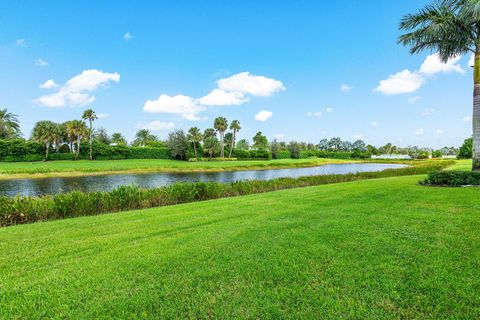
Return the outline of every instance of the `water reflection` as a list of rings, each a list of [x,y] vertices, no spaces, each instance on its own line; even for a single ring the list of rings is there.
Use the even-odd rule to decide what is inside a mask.
[[[331,174],[341,174],[372,171],[380,171],[392,168],[400,168],[406,166],[399,164],[334,164],[308,168],[297,168],[273,170],[234,171],[226,172],[182,173],[157,173],[135,174],[121,174],[98,176],[72,177],[53,178],[6,180],[0,182],[0,194],[10,196],[21,195],[36,196],[48,194],[55,194],[74,190],[89,191],[108,191],[123,185],[137,185],[141,187],[148,188],[168,185],[177,182],[209,181],[228,182],[240,180],[267,180],[282,177],[294,177]]]

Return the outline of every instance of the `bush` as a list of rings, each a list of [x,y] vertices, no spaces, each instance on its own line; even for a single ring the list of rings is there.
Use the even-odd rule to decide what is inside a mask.
[[[272,159],[272,155],[269,151],[265,150],[239,150],[237,149],[233,151],[233,156],[238,159],[245,160],[270,160]]]
[[[428,174],[427,178],[419,183],[423,185],[436,186],[458,187],[465,186],[480,186],[480,172],[468,171],[436,171]]]
[[[283,151],[278,151],[275,156],[275,159],[290,159],[292,156],[291,152],[287,150],[281,150]]]
[[[35,197],[10,197],[0,196],[0,226],[6,226],[41,221],[99,214],[113,212],[170,205],[189,202],[251,194],[278,190],[368,179],[429,173],[453,164],[453,161],[443,161],[441,162],[429,162],[414,166],[398,169],[389,169],[378,172],[364,172],[355,174],[335,175],[323,175],[294,178],[281,178],[270,180],[248,180],[229,183],[207,182],[177,183],[169,186],[149,189],[143,189],[133,186],[122,186],[110,192],[94,192],[86,193],[78,191],[51,196]]]
[[[300,159],[304,159],[312,157],[324,158],[337,159],[351,159],[352,157],[352,153],[350,152],[335,152],[331,151],[315,150],[306,150],[300,152],[299,157]]]
[[[471,138],[469,138],[465,140],[462,146],[460,147],[458,155],[458,159],[472,159],[473,153],[473,139]]]

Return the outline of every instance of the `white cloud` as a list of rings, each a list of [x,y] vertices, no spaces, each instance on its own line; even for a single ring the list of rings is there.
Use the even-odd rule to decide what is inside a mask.
[[[48,62],[40,58],[36,60],[35,63],[38,66],[48,66]]]
[[[414,104],[420,100],[422,98],[419,96],[416,96],[409,98],[408,101],[410,104]]]
[[[264,122],[266,121],[273,116],[273,112],[267,111],[268,110],[263,110],[254,116],[254,119],[257,121]]]
[[[365,138],[363,134],[355,134],[354,136],[353,134],[353,139],[358,140],[363,140]]]
[[[274,79],[262,76],[258,76],[251,74],[248,72],[242,72],[229,77],[218,80],[217,83],[218,89],[228,92],[237,92],[254,96],[269,96],[277,92],[284,91],[285,88],[282,82]]]
[[[125,33],[123,37],[124,39],[128,41],[129,40],[133,37],[132,36],[130,32],[129,31]]]
[[[341,91],[344,92],[348,92],[352,90],[353,88],[353,86],[350,86],[346,84],[342,84],[340,88]]]
[[[472,120],[471,116],[465,116],[462,120],[466,122],[471,122]]]
[[[323,116],[323,113],[321,112],[307,112],[307,116],[310,117],[316,117],[318,118]]]
[[[110,114],[108,113],[98,113],[97,115],[98,119],[104,119],[110,117]]]
[[[335,112],[334,111],[334,109],[329,107],[327,109],[326,107],[326,112],[329,113]]]
[[[469,59],[468,63],[468,67],[474,67],[475,59],[475,54],[472,53]]]
[[[425,78],[418,74],[407,69],[390,76],[385,80],[381,80],[378,87],[374,89],[374,92],[380,92],[384,94],[389,95],[405,93],[409,93],[417,91],[425,82]]]
[[[53,79],[50,79],[48,80],[39,86],[40,88],[45,89],[51,89],[59,87],[57,86],[59,85],[55,83]]]
[[[436,132],[437,135],[442,135],[444,132],[445,131],[441,129],[437,129]]]
[[[414,132],[413,134],[417,136],[420,136],[424,134],[424,130],[425,129],[421,128],[415,131]]]
[[[378,127],[378,125],[379,125],[377,121],[372,121],[370,124],[371,127]]]
[[[215,89],[207,95],[203,97],[198,100],[200,104],[210,106],[219,106],[236,105],[240,105],[244,103],[249,101],[249,97],[245,97],[244,93],[238,92],[234,92],[236,91],[230,92],[224,91],[220,89]]]
[[[280,139],[284,139],[285,138],[285,134],[281,133],[274,135],[274,138],[280,140]]]
[[[176,125],[172,122],[163,122],[156,120],[146,124],[139,126],[143,129],[146,129],[154,131],[158,131],[169,130],[173,129],[175,126]]]
[[[27,47],[27,44],[25,39],[19,39],[17,40],[16,41],[16,45],[22,47]]]
[[[427,116],[431,115],[437,111],[433,108],[428,108],[424,110],[421,114],[423,116]]]
[[[455,72],[463,74],[466,71],[457,63],[463,56],[457,56],[451,59],[444,63],[440,60],[438,53],[427,56],[420,68],[420,72],[428,76],[434,75],[438,73],[446,73]]]
[[[198,113],[205,110],[205,107],[198,105],[194,99],[188,96],[182,95],[171,96],[163,94],[156,100],[149,100],[145,102],[143,110],[149,113],[163,113],[176,114],[181,115],[184,119],[192,121],[200,120]]]
[[[65,85],[59,88],[57,92],[52,94],[43,96],[37,99],[38,102],[43,105],[49,107],[63,107],[67,105],[72,106],[81,106],[92,103],[96,98],[88,93],[100,87],[106,86],[111,81],[116,82],[120,82],[120,75],[117,73],[107,73],[93,69],[90,70],[85,70],[80,74],[67,81]]]

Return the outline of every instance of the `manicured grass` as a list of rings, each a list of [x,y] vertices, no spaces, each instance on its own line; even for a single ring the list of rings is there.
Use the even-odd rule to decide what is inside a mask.
[[[462,160],[455,160],[455,165],[452,166],[447,169],[449,170],[456,170],[467,171],[471,171],[472,169],[472,160],[470,159]]]
[[[64,176],[87,175],[109,173],[158,172],[214,171],[237,170],[265,169],[278,168],[303,167],[313,166],[331,163],[339,163],[356,162],[352,160],[345,160],[316,158],[314,159],[293,159],[246,161],[232,161],[192,162],[171,160],[157,159],[94,161],[83,160],[75,161],[28,162],[0,162],[0,179],[9,179],[31,177],[45,177]]]
[[[416,185],[422,176],[412,176],[352,182],[289,190],[167,207],[25,225],[0,229],[0,313],[3,318],[73,318],[80,319],[103,318],[272,318],[406,318],[451,318],[472,319],[480,317],[480,189],[429,188]]]

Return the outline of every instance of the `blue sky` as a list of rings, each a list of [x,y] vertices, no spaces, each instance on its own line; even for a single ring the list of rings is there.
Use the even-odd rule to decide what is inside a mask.
[[[194,125],[206,129],[217,116],[240,120],[242,127],[240,138],[250,138],[259,130],[271,139],[317,141],[335,136],[348,140],[359,138],[376,145],[391,142],[401,146],[412,145],[439,147],[446,145],[458,146],[472,132],[470,123],[472,91],[471,70],[468,66],[469,56],[459,57],[447,64],[440,64],[430,52],[414,56],[397,43],[399,19],[405,14],[417,10],[430,1],[409,0],[401,1],[348,1],[323,3],[318,1],[182,1],[167,1],[4,1],[0,2],[0,105],[19,115],[24,134],[27,138],[35,121],[47,119],[60,122],[79,117],[85,108],[90,107],[103,116],[95,125],[104,127],[111,133],[120,131],[130,140],[140,127],[155,129],[154,133],[164,138],[171,128],[186,129]]]

